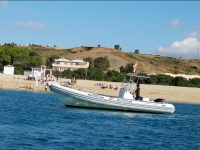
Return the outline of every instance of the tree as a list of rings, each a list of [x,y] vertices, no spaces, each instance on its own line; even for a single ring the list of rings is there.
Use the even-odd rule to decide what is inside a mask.
[[[157,84],[158,80],[157,81],[157,76],[155,75],[150,75],[150,83],[153,84]]]
[[[135,53],[138,54],[140,53],[138,48],[137,50],[136,48]]]
[[[0,62],[4,65],[6,65],[10,64],[16,66],[22,66],[22,67],[26,66],[27,61],[25,61],[29,58],[29,54],[27,49],[25,48],[21,48],[9,46],[4,46],[0,48]]]
[[[86,75],[86,69],[82,68],[78,69],[74,71],[74,75],[76,78],[82,79],[85,79]],[[75,75],[76,73],[78,76]]]
[[[42,65],[42,61],[41,57],[37,56],[34,56],[30,57],[30,66],[38,66]]]
[[[11,61],[11,56],[10,58],[9,54],[7,54],[6,50],[7,52],[7,47],[0,47],[0,63],[4,64],[3,65],[3,66],[8,65]]]
[[[133,64],[131,63],[127,64],[125,67],[126,73],[134,72],[133,71]]]
[[[189,82],[190,83],[194,85],[195,86],[200,85],[200,79],[198,78],[192,78],[194,79],[190,79]]]
[[[24,73],[24,69],[21,67],[15,67],[14,70],[14,74],[21,75],[25,74]]]
[[[120,50],[118,49],[120,49],[120,45],[118,44],[116,45],[114,45],[114,49]]]
[[[109,77],[113,77],[113,76],[117,77],[119,74],[120,76],[119,72],[118,72],[114,70],[108,70],[107,74]]]
[[[114,70],[108,70],[107,75],[106,73],[107,77],[106,80],[109,81],[116,82],[120,80],[121,81],[122,81],[121,78],[118,77],[121,76],[120,73]]]
[[[0,72],[3,72],[4,68],[3,64],[1,62],[0,64]]]
[[[186,81],[187,83],[187,79],[180,76],[178,76],[174,78],[174,85],[177,86],[183,86]]]
[[[126,70],[124,66],[120,66],[119,70],[120,68],[120,73],[126,73]]]
[[[120,66],[120,67],[119,70],[120,68],[120,73],[128,73],[133,72],[133,65],[134,64],[130,63],[128,64],[124,67],[125,66]]]
[[[52,67],[52,63],[56,61],[54,60],[59,58],[59,57],[55,55],[54,57],[54,55],[50,57],[47,57],[46,62],[46,66],[51,67]]]
[[[89,67],[87,68],[94,68],[94,61],[92,57],[87,57],[83,59],[83,61],[88,62],[89,62]]]
[[[99,57],[94,60],[94,67],[103,71],[106,71],[110,66],[110,64],[107,56],[103,56],[105,57]]]
[[[168,75],[160,74],[156,76],[157,78],[157,82],[162,85],[172,85],[173,81],[174,78]]]
[[[68,79],[72,77],[73,71],[69,70],[64,70],[62,73],[62,77],[64,78],[68,78]]]
[[[91,80],[95,80],[100,81],[104,80],[104,77],[105,75],[102,70],[94,68],[88,70],[88,75],[87,76],[88,78],[87,79]]]

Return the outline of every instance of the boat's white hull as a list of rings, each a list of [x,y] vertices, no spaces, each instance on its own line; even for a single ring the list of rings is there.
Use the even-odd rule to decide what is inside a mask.
[[[123,110],[126,111],[144,112],[153,113],[172,113],[176,110],[172,104],[164,103],[157,103],[150,101],[145,102],[145,101],[130,100],[124,99],[120,99],[116,97],[111,97],[103,95],[92,93],[85,92],[73,89],[69,87],[65,87],[60,85],[56,82],[53,82],[49,84],[50,89],[52,90],[63,104],[67,106],[82,107],[92,108],[105,109]]]

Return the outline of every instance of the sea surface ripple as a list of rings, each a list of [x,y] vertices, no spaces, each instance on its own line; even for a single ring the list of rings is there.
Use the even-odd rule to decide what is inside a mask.
[[[181,149],[179,150],[189,149],[200,150],[200,105],[178,103],[174,103],[176,110],[174,114],[167,115],[157,114],[149,114],[102,110],[74,108],[70,108],[66,107],[55,97],[53,93],[32,92],[9,90],[0,90],[0,149],[4,150],[31,149],[29,150],[50,149],[65,149],[80,150],[87,149],[96,150],[106,150],[110,149],[115,150],[140,150],[149,149],[158,150]]]

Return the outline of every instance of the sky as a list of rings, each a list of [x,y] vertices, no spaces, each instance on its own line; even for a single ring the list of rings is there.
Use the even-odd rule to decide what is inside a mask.
[[[166,56],[179,58],[194,59],[200,59],[200,1],[0,1],[0,44],[9,43],[15,43],[27,46],[31,44],[55,46],[63,48],[70,48],[82,46],[96,46],[99,44],[103,47],[114,48],[118,43],[124,52],[134,52],[137,48],[141,54],[149,54]]]

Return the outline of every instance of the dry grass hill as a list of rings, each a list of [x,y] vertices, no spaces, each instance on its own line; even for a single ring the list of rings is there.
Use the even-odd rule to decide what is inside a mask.
[[[138,62],[137,71],[137,72],[150,74],[165,73],[186,74],[200,75],[200,61],[196,60],[189,60],[164,56],[141,54],[139,54],[124,52],[122,50],[118,50],[109,48],[97,47],[79,47],[70,49],[66,49],[51,47],[39,47],[30,46],[26,47],[31,51],[34,51],[38,53],[42,58],[45,63],[46,58],[55,55],[53,56],[58,56],[61,58],[66,58],[71,60],[76,59],[82,59],[87,57],[91,57],[94,59],[98,57],[102,57],[106,56],[109,58],[110,64],[111,67],[108,69],[113,69],[119,71],[119,67],[123,65],[124,66],[126,66],[126,64],[131,63]]]

